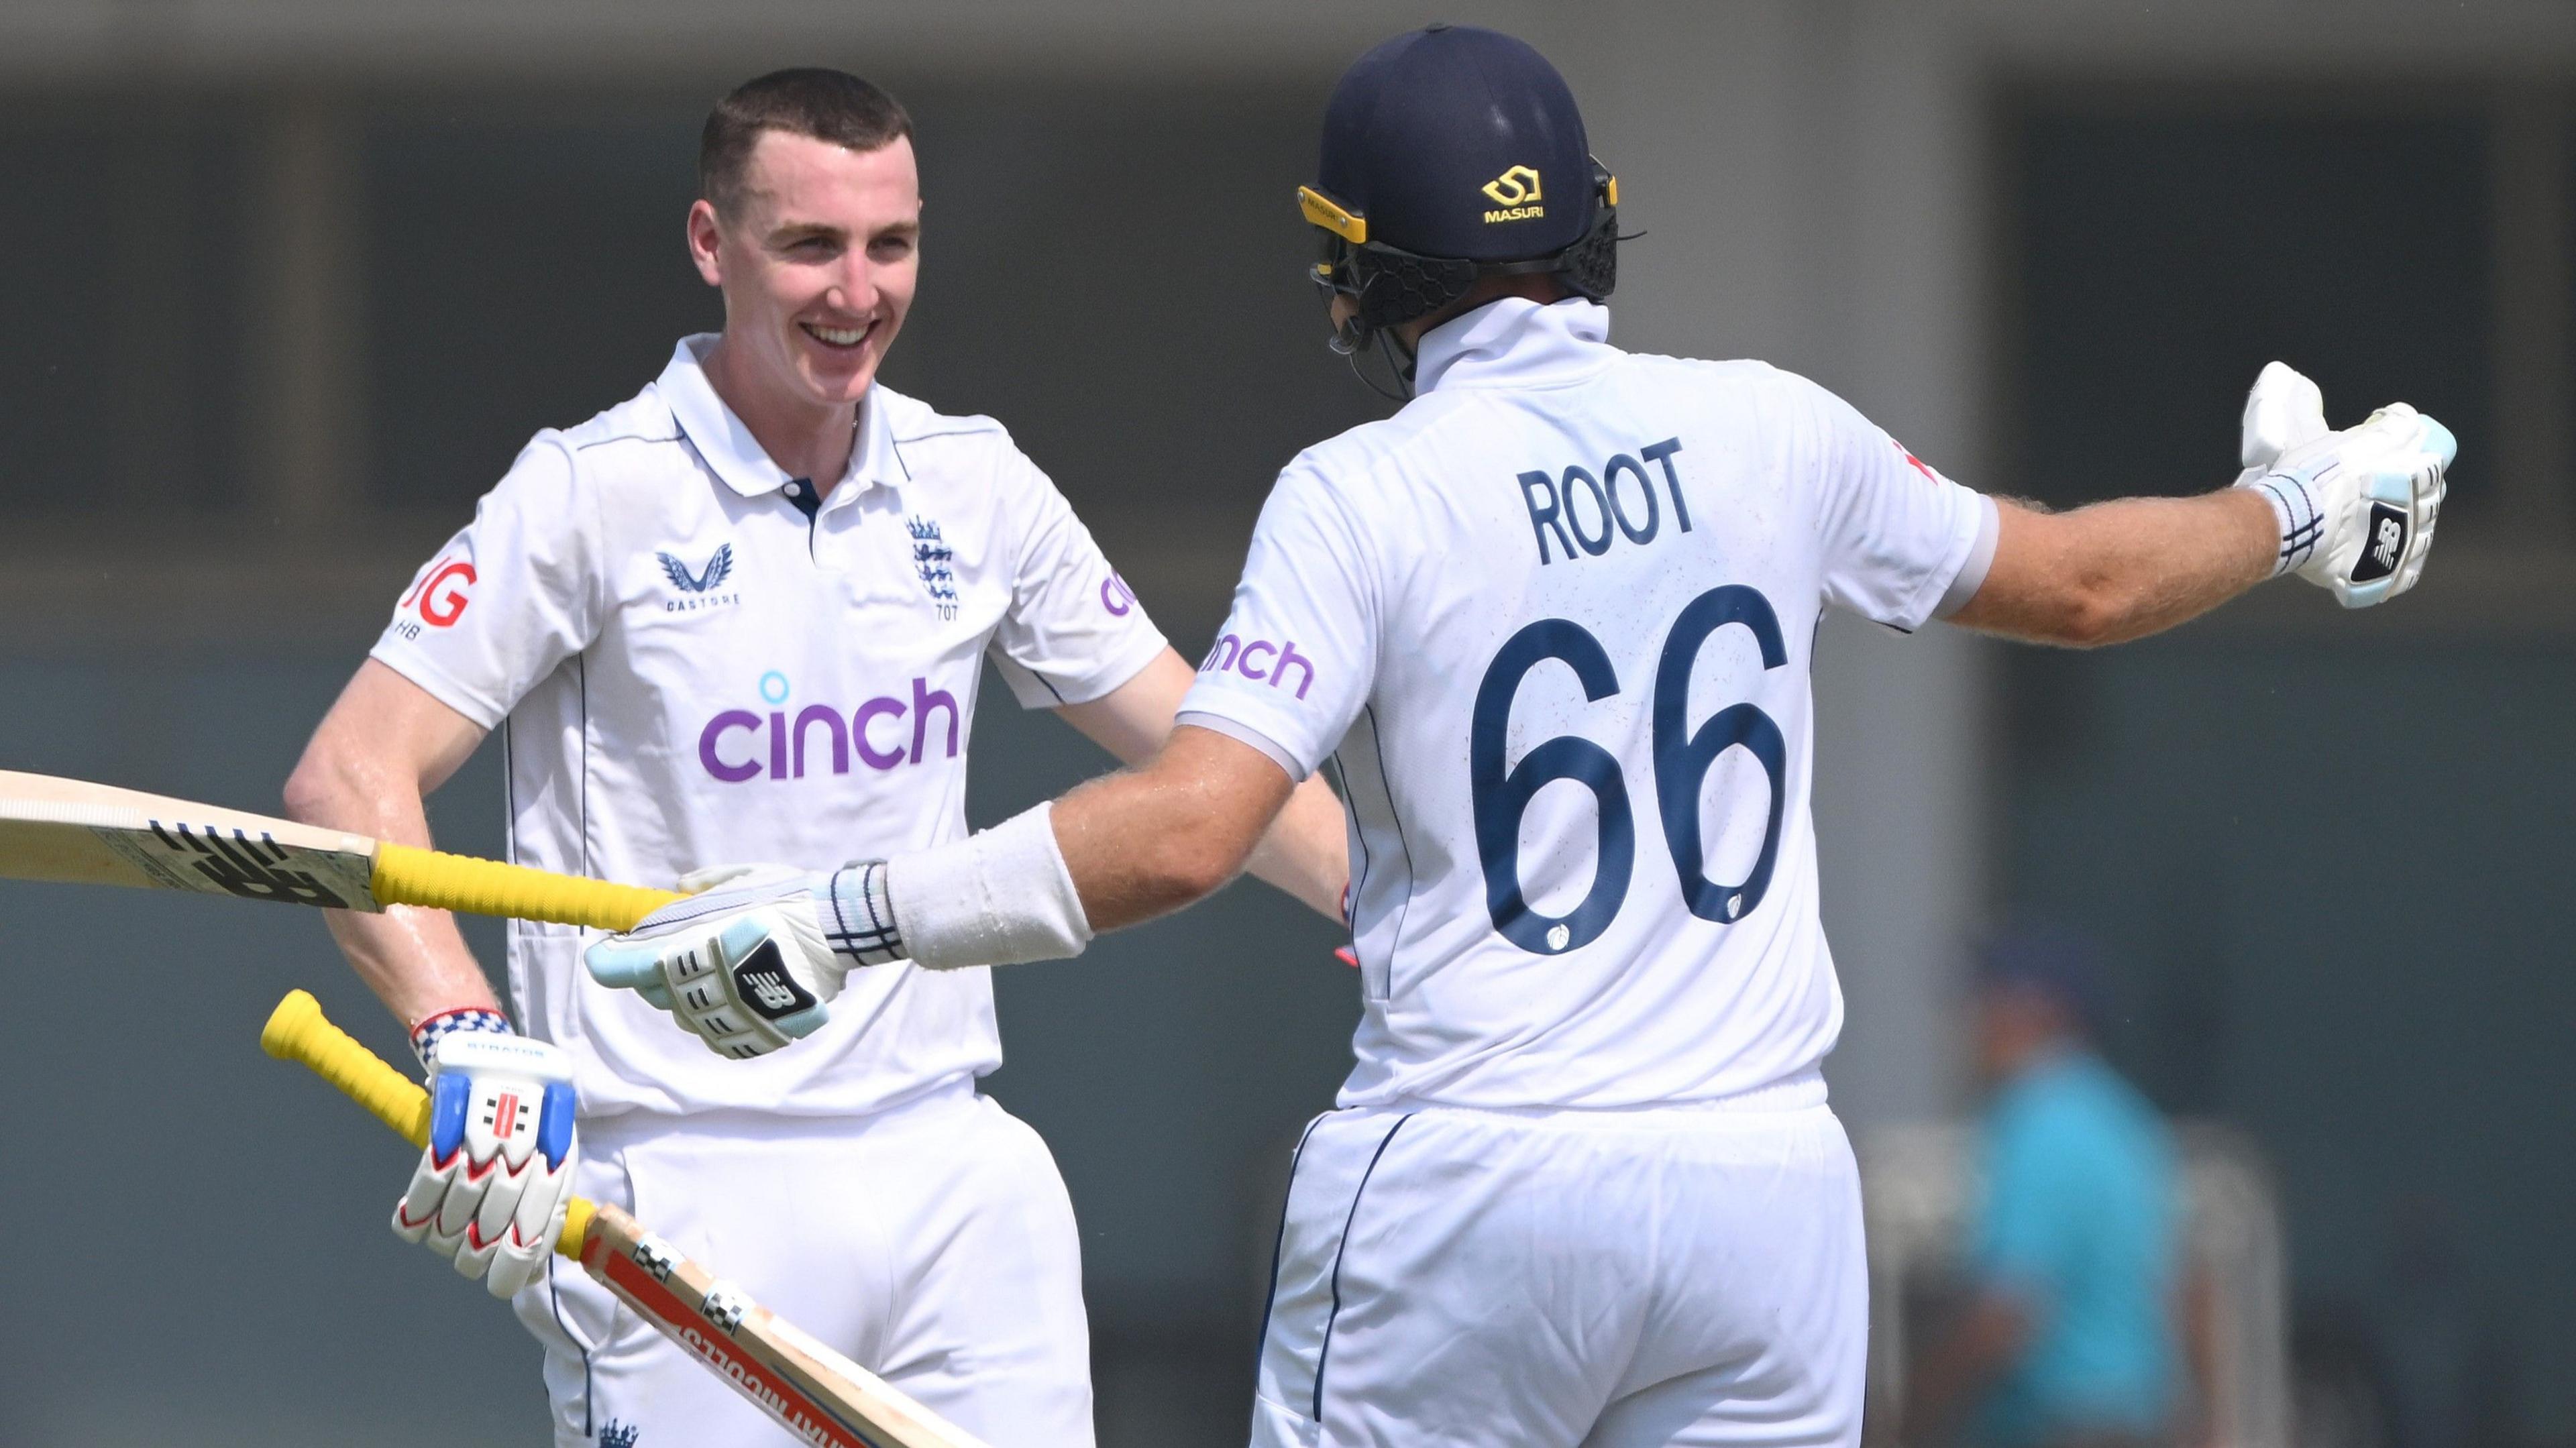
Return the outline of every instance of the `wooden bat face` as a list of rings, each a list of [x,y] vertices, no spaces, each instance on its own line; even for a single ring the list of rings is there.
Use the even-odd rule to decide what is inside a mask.
[[[263,901],[360,910],[379,909],[371,884],[377,842],[366,837],[76,780],[0,770],[0,875],[23,879],[190,891]]]
[[[677,896],[673,892],[613,884],[421,849],[245,812],[57,777],[0,771],[0,877],[186,891],[325,908],[376,911],[391,905],[415,905],[621,931]]]

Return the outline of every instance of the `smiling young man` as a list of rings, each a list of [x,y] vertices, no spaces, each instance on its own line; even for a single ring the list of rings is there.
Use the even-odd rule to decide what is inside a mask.
[[[1051,708],[1125,760],[1160,744],[1191,679],[1057,491],[989,418],[944,416],[875,382],[917,284],[921,203],[908,116],[881,90],[834,70],[792,70],[753,79],[718,105],[705,128],[687,248],[726,308],[722,333],[685,339],[644,392],[573,430],[541,432],[402,599],[392,623],[317,732],[287,789],[299,819],[426,844],[424,800],[493,729],[506,749],[510,857],[526,865],[638,883],[704,885],[703,866],[743,858],[825,865],[963,838],[966,741],[987,657],[1024,705]],[[671,1030],[651,1003],[585,979],[578,930],[514,922],[508,966],[522,1037],[443,912],[334,915],[331,926],[360,975],[410,1028],[453,1129],[433,1135],[393,1225],[507,1296],[543,1344],[558,1445],[783,1444],[788,1436],[578,1273],[550,1273],[545,1247],[569,1191],[626,1205],[801,1326],[989,1442],[1081,1445],[1092,1441],[1087,1337],[1071,1208],[1046,1147],[974,1087],[1001,1059],[987,973],[879,971],[829,1004],[777,982],[736,1015],[701,1018],[707,1047]],[[1346,874],[1341,807],[1310,784],[1255,868],[1336,917]]]

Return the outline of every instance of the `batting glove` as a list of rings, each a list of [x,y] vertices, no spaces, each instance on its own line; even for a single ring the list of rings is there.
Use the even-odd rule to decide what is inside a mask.
[[[569,1056],[557,1046],[479,1024],[433,1035],[426,1043],[432,1111],[428,1146],[392,1219],[394,1233],[451,1259],[461,1275],[481,1279],[495,1297],[511,1297],[537,1275],[562,1227],[575,1159],[575,1100]]]
[[[2390,404],[2353,429],[2333,433],[2326,428],[2321,395],[2314,383],[2280,362],[2265,366],[2248,398],[2243,427],[2238,485],[2260,492],[2272,504],[2282,535],[2274,573],[2292,572],[2331,591],[2346,608],[2368,607],[2404,593],[2419,580],[2429,550],[2457,441],[2445,427],[2402,403]]]
[[[899,961],[904,953],[886,892],[884,863],[869,860],[826,874],[773,865],[738,866],[694,873],[679,883],[693,894],[650,915],[629,932],[595,943],[584,954],[589,974],[602,985],[634,990],[724,1056],[746,1059],[773,1052],[822,1027],[851,967]]]

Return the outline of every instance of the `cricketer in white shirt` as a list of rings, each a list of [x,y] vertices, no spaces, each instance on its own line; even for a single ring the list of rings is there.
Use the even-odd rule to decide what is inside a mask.
[[[640,395],[571,430],[540,432],[462,530],[421,571],[371,655],[503,742],[510,859],[554,871],[666,886],[688,871],[737,858],[831,862],[963,837],[970,724],[988,657],[1026,707],[1082,704],[1133,678],[1166,644],[1059,492],[990,418],[945,416],[878,383],[867,395],[847,476],[816,506],[812,483],[785,475],[719,398],[699,366],[712,335],[684,340]],[[630,993],[600,990],[582,975],[579,929],[513,921],[508,934],[508,988],[524,1030],[569,1052],[583,1112],[576,1191],[629,1206],[786,1317],[989,1437],[1089,1441],[1088,1361],[1072,1215],[1044,1144],[973,1089],[1002,1059],[988,971],[871,971],[802,1049],[744,1062],[717,1057]],[[589,1444],[610,1421],[672,1442],[786,1438],[580,1273],[565,1269],[517,1302],[544,1345],[559,1442]],[[869,1274],[915,1279],[901,1294]],[[1014,1377],[1016,1403],[989,1381]]]
[[[572,430],[540,432],[457,535],[419,571],[370,656],[503,743],[510,859],[554,871],[664,886],[710,864],[745,858],[829,862],[932,845],[965,836],[966,746],[988,658],[1024,707],[1081,706],[1109,695],[1165,655],[1165,641],[1056,489],[991,418],[945,416],[880,384],[867,393],[847,474],[826,496],[777,468],[701,371],[714,336],[696,336],[639,396]],[[508,937],[509,991],[525,1031],[569,1054],[582,1117],[573,1191],[640,1210],[685,1253],[708,1259],[770,1307],[968,1428],[996,1441],[1090,1442],[1089,1357],[1074,1220],[1053,1160],[1035,1134],[974,1089],[1002,1061],[988,971],[877,970],[842,992],[829,1023],[790,1051],[746,1061],[716,1056],[633,995],[592,985],[580,968],[581,930],[512,921]],[[517,1297],[518,1312],[544,1345],[558,1443],[590,1445],[626,1432],[679,1441],[788,1441],[727,1388],[578,1272],[560,1271]]]
[[[1709,1440],[1832,1441],[1866,1314],[1855,1177],[1817,1069],[1837,1037],[1843,1009],[1819,915],[1812,822],[1811,650],[1826,602],[1910,630],[1974,593],[1995,547],[1995,506],[1933,472],[1824,388],[1767,366],[1628,355],[1607,346],[1608,311],[1591,301],[1503,298],[1422,338],[1411,406],[1311,450],[1288,466],[1264,511],[1230,618],[1179,717],[1259,747],[1297,777],[1335,758],[1354,819],[1354,921],[1365,1005],[1341,1107],[1309,1129],[1294,1167],[1260,1369],[1254,1441],[1268,1445],[1330,1441],[1663,1443],[1675,1421],[1702,1420]],[[1529,1332],[1498,1354],[1466,1325],[1520,1313],[1534,1296],[1556,1334]],[[1755,1389],[1728,1362],[1761,1342],[1778,1381]]]
[[[1340,1107],[1310,1126],[1293,1165],[1257,1379],[1256,1445],[1854,1444],[1859,1436],[1867,1289],[1857,1173],[1817,1068],[1838,1035],[1842,1005],[1817,913],[1809,653],[1828,602],[1903,630],[1940,616],[2016,637],[2098,644],[2166,628],[2291,568],[2344,595],[2373,509],[2414,508],[2416,569],[2452,447],[2446,431],[2398,404],[2345,433],[2327,432],[2313,386],[2275,364],[2249,403],[2243,485],[2198,498],[2113,501],[2060,516],[1997,503],[1944,479],[1823,388],[1767,366],[1630,355],[1609,346],[1603,307],[1518,293],[1477,299],[1419,331],[1415,398],[1397,415],[1308,450],[1285,470],[1260,520],[1233,611],[1157,759],[965,840],[845,870],[828,892],[890,909],[900,941],[805,957],[799,979],[855,985],[886,951],[937,967],[1044,958],[1199,897],[1236,871],[1296,781],[1335,757],[1349,797],[1364,1013]],[[766,912],[820,909],[823,886],[778,886],[747,906],[672,911],[589,953],[595,976],[649,988]]]
[[[1152,754],[1191,678],[1057,492],[990,419],[946,417],[875,382],[917,289],[921,206],[908,114],[885,92],[843,71],[794,67],[744,82],[709,112],[686,234],[691,265],[724,297],[724,332],[683,341],[651,387],[580,428],[538,434],[466,528],[424,566],[287,782],[290,814],[413,845],[430,843],[424,800],[494,730],[507,756],[509,852],[517,862],[651,886],[703,887],[728,861],[778,861],[762,877],[963,839],[966,750],[986,659],[1026,705],[1048,707],[1123,760]],[[773,975],[746,976],[766,1037],[698,1045],[582,971],[578,931],[521,924],[508,939],[519,1038],[449,915],[400,909],[329,917],[351,965],[411,1030],[441,1112],[391,1225],[516,1305],[542,1341],[559,1446],[788,1443],[794,1436],[547,1252],[570,1192],[625,1206],[770,1308],[968,1430],[997,1443],[1092,1441],[1088,1346],[1071,1204],[1044,1144],[975,1088],[1001,1058],[986,974],[877,971],[798,1024]],[[1347,880],[1342,809],[1319,780],[1284,819],[1263,875],[1335,915]],[[465,1403],[488,1385],[455,1382],[441,1400]],[[797,1036],[800,1052],[744,1061]]]
[[[870,392],[847,477],[816,507],[812,483],[787,477],[718,398],[698,364],[713,335],[687,338],[646,391],[575,429],[540,432],[459,533],[421,571],[371,655],[502,740],[511,860],[563,873],[662,886],[704,866],[753,857],[825,863],[936,843],[965,835],[966,741],[988,656],[1025,708],[1087,703],[1134,677],[1166,644],[1057,489],[989,417],[948,417],[879,383]],[[590,988],[577,960],[584,933],[571,927],[511,922],[507,973],[524,1029],[573,1053],[585,1127],[632,1112],[682,1114],[734,1109],[813,1118],[860,1116],[992,1071],[1002,1060],[987,972],[871,971],[801,1049],[743,1062],[720,1059],[631,994]]]
[[[1825,602],[1910,630],[1975,591],[1995,542],[1994,505],[1933,472],[1824,388],[1762,364],[1631,356],[1607,346],[1608,311],[1595,303],[1503,299],[1423,339],[1412,406],[1308,451],[1286,468],[1261,518],[1232,613],[1179,717],[1261,746],[1298,778],[1336,757],[1355,825],[1353,916],[1366,1005],[1342,1106],[1617,1107],[1715,1100],[1802,1077],[1830,1051],[1843,1014],[1818,910],[1812,821],[1811,649]]]

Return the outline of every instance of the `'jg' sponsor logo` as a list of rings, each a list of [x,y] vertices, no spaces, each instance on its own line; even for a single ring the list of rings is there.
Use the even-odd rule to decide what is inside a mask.
[[[394,628],[406,639],[419,638],[422,625],[444,629],[456,624],[469,604],[471,588],[479,577],[471,559],[442,556],[420,574],[413,586],[398,602]]]

